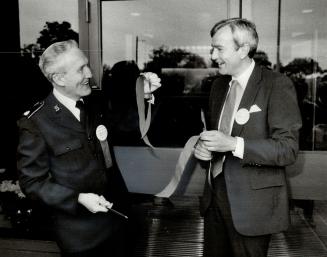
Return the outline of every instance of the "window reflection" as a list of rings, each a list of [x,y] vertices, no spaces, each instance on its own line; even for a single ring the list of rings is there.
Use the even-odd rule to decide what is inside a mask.
[[[119,63],[133,63],[140,72],[149,71],[157,73],[161,79],[162,87],[155,92],[155,104],[153,108],[152,121],[148,136],[153,146],[182,147],[189,137],[200,133],[204,127],[201,121],[201,109],[206,108],[210,88],[212,81],[217,75],[217,70],[211,67],[210,52],[210,39],[209,30],[218,19],[227,18],[227,10],[226,1],[220,0],[207,0],[203,1],[193,0],[169,0],[165,1],[153,0],[142,0],[140,1],[108,1],[102,2],[102,35],[104,74],[102,87],[107,93],[109,104],[112,108],[113,116],[129,118],[129,125],[122,128],[118,121],[114,123],[118,137],[115,137],[115,145],[142,145],[138,128],[138,120],[134,88],[137,76],[132,78],[127,84],[125,76],[129,76],[127,71],[118,74],[114,71]],[[125,108],[115,108],[117,100]],[[127,116],[122,113],[124,109],[129,110]],[[131,90],[130,95],[125,95]]]
[[[183,146],[187,138],[201,131],[202,127],[200,120],[200,108],[206,108],[207,99],[212,81],[218,75],[210,60],[210,39],[208,31],[216,21],[227,17],[226,1],[212,0],[201,1],[195,0],[166,1],[150,0],[139,1],[108,1],[102,2],[103,64],[108,75],[115,63],[123,61],[134,61],[140,71],[154,71],[162,78],[163,86],[156,93],[157,98],[153,120],[149,134],[150,138],[155,146]],[[327,61],[326,34],[327,20],[323,18],[327,10],[324,0],[281,0],[281,14],[278,18],[278,0],[251,0],[242,5],[244,17],[255,21],[260,38],[259,48],[255,58],[256,62],[270,69],[277,69],[289,76],[295,85],[303,121],[303,126],[300,137],[300,150],[327,150],[326,93],[326,73]],[[278,19],[280,19],[280,39],[279,52],[277,48]]]
[[[326,87],[327,50],[324,46],[327,44],[326,32],[327,20],[324,18],[327,8],[324,0],[281,0],[281,15],[278,17],[278,1],[262,0],[251,0],[251,17],[247,17],[256,23],[260,39],[259,48],[271,60],[273,69],[279,67],[281,72],[285,73],[294,83],[296,90],[303,121],[303,127],[300,133],[300,150],[327,150],[327,130]],[[277,29],[278,19],[280,18],[280,51],[279,58],[280,62],[277,66]],[[264,17],[261,13],[265,13]]]
[[[303,120],[303,126],[300,136],[300,148],[303,150],[327,150],[327,130],[326,107],[323,103],[324,86],[324,70],[327,66],[327,53],[325,48],[326,40],[326,29],[327,21],[323,18],[327,10],[326,1],[318,0],[304,0],[298,1],[293,0],[289,1],[282,1],[281,10],[282,10],[281,19],[281,59],[283,70],[294,82],[297,92]]]

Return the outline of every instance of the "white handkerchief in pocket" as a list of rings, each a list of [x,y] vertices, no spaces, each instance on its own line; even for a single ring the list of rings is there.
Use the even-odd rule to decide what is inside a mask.
[[[260,107],[259,107],[255,104],[251,106],[249,112],[249,113],[260,112],[261,111]]]

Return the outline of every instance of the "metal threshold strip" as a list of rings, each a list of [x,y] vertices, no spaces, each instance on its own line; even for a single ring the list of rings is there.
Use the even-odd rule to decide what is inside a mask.
[[[143,231],[140,232],[136,244],[135,257],[171,257],[175,256],[184,257],[198,257],[202,256],[203,248],[203,219],[200,217],[198,209],[198,199],[187,197],[179,197],[174,200],[174,208],[162,206],[157,206],[150,204],[146,204],[138,209],[141,211]],[[317,234],[309,225],[300,213],[292,212],[291,218],[292,224],[287,232],[273,235],[268,256],[273,257],[327,257],[327,251],[326,247]],[[327,236],[327,231],[324,232]]]
[[[327,257],[327,251],[326,247],[315,232],[306,221],[302,214],[293,213],[291,216],[292,224],[288,231],[274,235],[273,236],[270,247],[268,257],[274,257],[276,256],[281,257]]]

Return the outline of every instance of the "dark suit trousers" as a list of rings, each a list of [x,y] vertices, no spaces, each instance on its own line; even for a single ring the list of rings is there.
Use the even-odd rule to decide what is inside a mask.
[[[204,217],[204,257],[266,257],[267,255],[271,235],[255,236],[246,236],[242,235],[235,230],[233,223],[229,204],[224,176],[223,172],[214,179],[212,194],[213,194],[212,201]]]

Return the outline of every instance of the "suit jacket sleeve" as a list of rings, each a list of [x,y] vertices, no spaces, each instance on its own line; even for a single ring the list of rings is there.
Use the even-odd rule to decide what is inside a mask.
[[[35,199],[41,199],[46,204],[57,209],[74,214],[76,212],[78,205],[78,192],[75,192],[74,190],[56,183],[52,180],[50,170],[48,152],[46,145],[41,133],[33,123],[32,121],[24,118],[18,122],[19,128],[18,161],[19,181],[24,193]]]
[[[285,76],[279,74],[273,79],[270,94],[268,98],[267,109],[267,115],[266,119],[267,125],[267,134],[264,138],[256,137],[248,138],[244,136],[244,153],[243,164],[250,164],[274,166],[284,166],[289,165],[295,162],[298,151],[298,144],[299,130],[302,124],[300,113],[296,97],[295,89],[291,81]],[[257,124],[258,127],[263,124]]]

